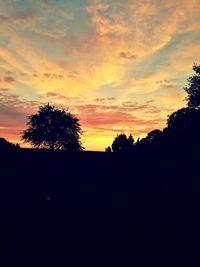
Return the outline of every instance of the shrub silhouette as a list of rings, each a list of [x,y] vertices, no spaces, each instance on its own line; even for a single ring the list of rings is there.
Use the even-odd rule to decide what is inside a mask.
[[[29,128],[23,132],[22,139],[24,142],[29,143],[34,147],[43,148],[47,148],[53,150],[64,149],[74,151],[82,150],[82,144],[81,146],[80,136],[82,132],[79,122],[79,119],[74,115],[69,112],[67,112],[63,109],[59,109],[54,106],[48,104],[41,106],[36,114],[29,116],[29,120],[27,124]]]

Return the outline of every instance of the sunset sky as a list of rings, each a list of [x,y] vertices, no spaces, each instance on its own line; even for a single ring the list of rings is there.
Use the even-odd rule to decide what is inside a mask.
[[[168,115],[179,108],[185,106],[185,94],[183,88],[192,72],[193,63],[200,63],[200,0],[32,0],[0,0],[0,136],[14,143],[20,142],[20,134],[26,127],[27,116],[34,113],[39,105],[49,103],[67,108],[79,117],[84,133],[82,139],[84,147],[88,150],[104,150],[118,133],[124,132],[133,134],[134,138],[141,137],[153,129],[164,129]]]

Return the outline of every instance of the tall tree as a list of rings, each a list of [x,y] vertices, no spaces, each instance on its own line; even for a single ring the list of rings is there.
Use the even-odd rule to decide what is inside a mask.
[[[195,108],[199,108],[200,106],[200,65],[195,64],[193,67],[195,74],[189,77],[187,81],[188,81],[188,86],[187,86],[184,88],[185,90],[188,94],[187,99],[189,108],[190,107]]]
[[[59,109],[49,104],[45,104],[47,105],[40,106],[37,113],[28,117],[28,128],[23,132],[22,136],[22,140],[27,143],[30,143],[32,146],[40,148],[47,148],[53,150],[64,149],[74,151],[82,150],[82,147],[80,139],[82,132],[79,122],[79,119],[74,115],[67,111],[67,112],[63,109]]]

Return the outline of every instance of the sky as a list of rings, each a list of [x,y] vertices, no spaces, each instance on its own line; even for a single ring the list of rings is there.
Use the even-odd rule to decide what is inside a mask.
[[[20,138],[21,134],[26,128],[27,116],[37,112],[38,106],[49,103],[67,109],[78,117],[84,133],[82,137],[83,145],[86,150],[103,150],[112,143],[115,136],[121,133],[132,134],[134,138],[143,137],[152,130],[165,128],[167,117],[173,112],[186,105],[184,87],[187,83],[187,78],[192,74],[192,67],[194,63],[200,63],[200,0],[51,0],[0,0],[0,136],[14,143],[21,143]]]

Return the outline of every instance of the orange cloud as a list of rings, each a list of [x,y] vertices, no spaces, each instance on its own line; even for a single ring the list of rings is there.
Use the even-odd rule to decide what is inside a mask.
[[[5,76],[4,79],[4,81],[8,83],[12,83],[16,81],[15,80],[13,77],[9,76]]]

